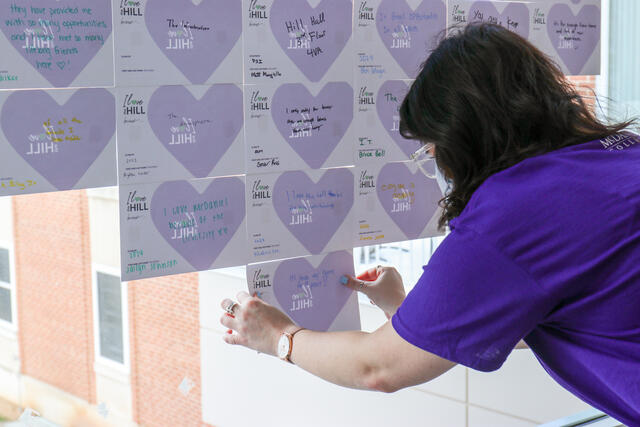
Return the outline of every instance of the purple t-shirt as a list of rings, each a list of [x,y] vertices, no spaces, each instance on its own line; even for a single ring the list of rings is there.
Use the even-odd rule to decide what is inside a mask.
[[[451,232],[433,255],[420,279],[391,320],[398,335],[414,345],[442,357],[480,371],[497,370],[520,339],[524,339],[547,372],[561,385],[588,403],[630,426],[640,426],[640,138],[627,134],[565,148],[525,160],[490,177],[475,192],[461,215],[450,223]]]

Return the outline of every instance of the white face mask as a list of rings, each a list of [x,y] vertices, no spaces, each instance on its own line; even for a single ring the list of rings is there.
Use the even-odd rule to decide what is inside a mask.
[[[451,179],[447,179],[442,171],[436,161],[435,170],[436,180],[441,191],[446,198],[452,190],[453,186],[453,182]]]

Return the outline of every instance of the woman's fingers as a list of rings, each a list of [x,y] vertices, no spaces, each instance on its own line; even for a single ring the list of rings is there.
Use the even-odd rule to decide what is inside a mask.
[[[236,302],[228,298],[226,298],[221,301],[221,307],[223,310],[227,310],[230,307]],[[235,307],[234,310],[238,308],[236,307]]]
[[[367,294],[369,284],[367,281],[354,278],[349,275],[344,275],[342,279],[341,278],[341,283],[345,286],[351,289]]]
[[[379,274],[379,269],[380,268],[376,267],[375,268],[371,268],[369,269],[357,276],[357,279],[361,280],[370,281],[375,281],[377,278]]]
[[[237,321],[235,317],[233,317],[227,313],[225,313],[221,316],[220,321],[220,323],[224,326],[231,329],[236,330],[238,329],[238,325]]]
[[[237,299],[240,304],[244,304],[244,302],[250,298],[250,296],[246,291],[242,291],[237,294]]]
[[[241,345],[246,346],[247,342],[246,338],[239,336],[241,335],[233,334],[223,334],[223,339],[226,343],[234,345]]]
[[[369,269],[357,276],[357,279],[368,281],[376,281],[386,270],[386,268],[380,265],[376,266],[378,267],[371,268]]]

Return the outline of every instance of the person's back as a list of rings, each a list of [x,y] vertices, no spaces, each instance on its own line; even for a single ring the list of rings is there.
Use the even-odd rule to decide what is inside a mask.
[[[561,384],[584,400],[628,422],[640,420],[640,138],[614,136],[610,138],[569,147],[525,160],[489,178],[477,190],[460,216],[450,223],[454,233],[474,233],[474,239],[482,239],[502,253],[529,276],[546,295],[540,298],[540,307],[531,306],[531,318],[540,317],[525,340],[549,373]],[[498,356],[510,349],[497,347],[485,357]]]

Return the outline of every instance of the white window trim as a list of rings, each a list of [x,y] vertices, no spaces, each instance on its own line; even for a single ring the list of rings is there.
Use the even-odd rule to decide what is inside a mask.
[[[609,75],[610,31],[610,0],[602,0],[601,5],[601,35],[600,46],[601,57],[600,66],[601,70],[600,74],[596,76],[596,92],[599,98],[600,105],[596,105],[596,114],[601,118],[605,119],[609,112]],[[604,111],[599,110],[601,106]]]
[[[108,274],[120,278],[120,272],[117,268],[93,263],[92,266],[92,301],[93,323],[94,348],[95,362],[102,367],[110,369],[119,373],[128,375],[130,371],[130,353],[129,330],[129,318],[128,295],[127,291],[129,283],[121,281],[121,299],[123,330],[123,355],[124,363],[120,363],[101,356],[100,347],[99,313],[98,306],[97,277],[98,273]],[[94,369],[95,370],[105,371],[103,369]]]
[[[13,242],[4,240],[0,240],[0,247],[9,251],[9,263],[10,283],[0,282],[0,286],[10,291],[12,318],[12,322],[7,322],[1,319],[0,320],[0,332],[8,332],[12,335],[17,334],[17,315],[16,284],[15,259]]]

